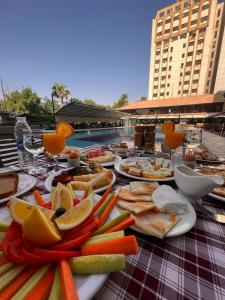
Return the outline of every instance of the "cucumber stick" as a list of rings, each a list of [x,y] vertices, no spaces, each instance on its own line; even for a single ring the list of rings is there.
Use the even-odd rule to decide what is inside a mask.
[[[48,300],[61,300],[62,298],[61,293],[60,280],[58,266],[57,269],[56,269],[53,283],[50,294]]]
[[[0,222],[0,231],[3,232],[7,231],[8,227],[9,227],[9,223],[8,223],[1,221]]]
[[[24,265],[21,265],[17,266],[11,269],[6,273],[0,277],[0,290],[2,290],[4,288],[12,281],[24,270],[26,266]]]
[[[97,210],[95,213],[95,216],[99,216],[97,217],[101,216],[101,215],[104,211],[105,209],[111,201],[113,199],[115,192],[114,192],[107,197],[107,198]]]
[[[128,211],[125,211],[123,212],[118,216],[107,223],[100,227],[95,231],[94,230],[94,235],[101,234],[105,232],[113,227],[118,224],[122,222],[131,215],[130,214]]]
[[[27,294],[33,289],[40,280],[47,272],[50,269],[51,265],[49,264],[50,265],[46,265],[39,268],[32,276],[22,287],[11,299],[12,300],[24,299]]]
[[[117,231],[119,232],[115,232],[104,234],[94,236],[88,239],[89,240],[82,245],[93,244],[99,243],[101,242],[111,240],[124,236],[124,231]]]
[[[1,266],[0,267],[0,276],[5,273],[10,269],[15,266],[13,263],[9,262],[7,263],[6,263]]]
[[[73,258],[70,261],[72,272],[78,274],[91,274],[108,273],[118,271],[124,269],[125,269],[125,255],[121,254],[116,254],[118,255],[112,254],[114,255],[96,255],[84,256]]]

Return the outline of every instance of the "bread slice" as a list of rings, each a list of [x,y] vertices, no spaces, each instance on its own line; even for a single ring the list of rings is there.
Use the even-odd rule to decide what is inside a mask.
[[[118,202],[118,206],[123,209],[125,209],[131,212],[132,213],[138,214],[149,210],[155,210],[156,208],[155,204],[152,202],[131,202],[123,200],[119,200]]]
[[[129,188],[124,187],[120,187],[117,193],[119,198],[119,199],[129,201],[133,201],[138,202],[136,201],[147,202],[152,202],[152,198],[151,195],[136,195],[131,192]]]
[[[17,191],[19,179],[19,177],[17,174],[13,173],[10,173],[6,174],[1,174],[0,177],[0,199],[7,197],[11,195],[14,195]]]
[[[156,182],[148,182],[132,181],[134,182],[130,182],[129,187],[130,185],[130,190],[133,194],[140,195],[152,195],[153,192],[158,188],[159,184]]]

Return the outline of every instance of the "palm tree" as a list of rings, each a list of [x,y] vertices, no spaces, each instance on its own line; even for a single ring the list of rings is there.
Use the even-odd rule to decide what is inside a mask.
[[[64,98],[66,98],[67,99],[70,94],[70,92],[67,88],[67,86],[61,83],[55,83],[52,88],[52,94],[51,92],[52,98],[52,102],[54,97],[59,98],[61,99],[61,106],[63,106]]]

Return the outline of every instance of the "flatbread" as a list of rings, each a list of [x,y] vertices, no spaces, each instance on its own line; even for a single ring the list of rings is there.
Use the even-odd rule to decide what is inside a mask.
[[[118,206],[123,209],[125,209],[131,212],[132,213],[138,214],[149,210],[155,209],[157,207],[151,202],[132,202],[121,200],[118,201]]]
[[[156,190],[159,185],[157,182],[148,182],[132,181],[134,182],[130,182],[129,187],[130,185],[130,190],[133,194],[138,195],[152,195],[153,191]]]
[[[177,223],[180,219],[178,216],[170,214],[155,213],[151,213],[149,212],[141,216],[136,216],[135,219],[135,226],[143,231],[144,233],[148,234],[153,235],[162,239]]]
[[[132,193],[129,189],[129,188],[124,187],[120,187],[117,193],[119,197],[119,199],[130,201],[135,201],[135,202],[139,201],[146,202],[150,202],[152,201],[152,197],[149,195],[136,195]]]

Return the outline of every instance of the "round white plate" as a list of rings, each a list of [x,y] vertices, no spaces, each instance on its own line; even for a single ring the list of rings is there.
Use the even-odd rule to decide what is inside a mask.
[[[168,177],[161,179],[153,178],[151,179],[142,177],[134,176],[129,174],[124,171],[121,170],[120,167],[121,162],[126,160],[130,160],[130,158],[126,159],[125,159],[115,163],[114,167],[116,171],[122,175],[123,175],[130,178],[144,181],[153,182],[151,181],[165,182],[174,180],[174,176]],[[149,158],[136,158],[136,160],[146,160]]]
[[[223,197],[213,193],[210,193],[207,195],[215,199],[225,202],[225,197]]]
[[[92,299],[97,292],[101,287],[107,279],[108,275],[109,274],[102,274],[84,275],[82,276],[74,275],[74,283],[76,286],[78,293],[79,299],[84,300],[88,300]],[[111,213],[109,217],[109,219],[111,219],[115,218],[118,214],[117,210],[114,209]],[[33,196],[30,196],[26,199],[32,203],[36,203]],[[42,196],[45,200],[49,200],[50,198],[50,194],[47,194]],[[97,201],[100,197],[99,195],[94,194],[94,200]],[[82,193],[78,191],[78,192],[75,193],[77,194],[78,198],[82,196]],[[6,215],[5,220],[9,221],[10,217],[9,212],[7,217]]]
[[[196,214],[195,210],[188,200],[187,200],[185,196],[183,195],[178,191],[178,193],[182,200],[186,203],[188,208],[188,212],[182,215],[179,215],[180,219],[181,218],[173,228],[166,234],[164,238],[169,237],[174,237],[182,235],[192,229],[196,222]],[[134,225],[134,226],[130,227],[134,230],[140,233],[151,236],[153,235],[147,233]],[[129,185],[128,185],[124,187],[129,187]]]
[[[120,156],[116,155],[115,154],[115,159],[109,162],[102,163],[98,164],[101,165],[103,167],[110,167],[117,163],[122,161],[122,158]],[[89,165],[89,164],[81,160],[80,161],[81,165],[87,165],[85,166]]]
[[[51,174],[46,178],[45,183],[45,188],[50,192],[51,192],[52,184],[52,182],[55,176],[60,174],[63,171],[65,171],[65,169],[63,170],[61,170],[53,174]],[[95,190],[92,190],[96,193],[98,193],[106,190],[109,186],[114,184],[116,180],[116,177],[114,173],[113,172],[113,176],[112,181],[110,185],[104,186]]]
[[[27,192],[31,189],[36,185],[36,181],[38,181],[33,176],[26,174],[18,174],[19,178],[18,186],[17,191],[13,196],[17,197]],[[9,197],[5,197],[5,198],[0,199],[0,203],[4,203],[4,202],[8,201]]]
[[[196,159],[197,162],[205,163],[216,164],[220,164],[225,162],[225,159],[221,157],[219,157],[219,159],[215,161],[210,160]]]

